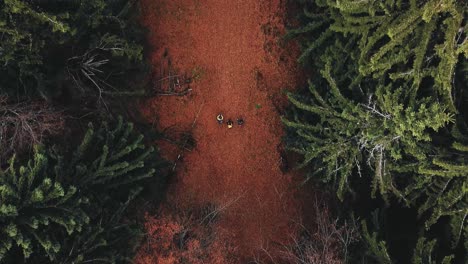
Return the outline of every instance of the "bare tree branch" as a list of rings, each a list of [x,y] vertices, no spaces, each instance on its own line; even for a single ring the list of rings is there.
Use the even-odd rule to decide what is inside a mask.
[[[42,143],[46,136],[59,134],[63,131],[64,121],[63,112],[56,110],[42,102],[26,102],[11,104],[6,96],[0,96],[0,160],[9,157],[12,153],[29,149],[34,145]]]

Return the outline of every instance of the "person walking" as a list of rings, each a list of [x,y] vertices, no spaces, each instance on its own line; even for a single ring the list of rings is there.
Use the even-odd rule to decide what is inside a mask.
[[[230,118],[227,122],[227,126],[230,130],[233,126],[233,122]]]
[[[218,123],[218,124],[222,124],[224,119],[223,115],[221,114],[222,113],[218,114],[216,118]]]

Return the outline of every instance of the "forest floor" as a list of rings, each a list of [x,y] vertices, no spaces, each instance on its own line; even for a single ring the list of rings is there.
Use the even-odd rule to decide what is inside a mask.
[[[245,263],[256,256],[269,262],[274,262],[279,248],[295,235],[296,227],[302,220],[301,199],[296,187],[294,177],[285,164],[282,141],[283,132],[280,116],[287,103],[284,91],[291,90],[301,82],[301,73],[296,62],[299,51],[298,46],[292,42],[284,43],[281,39],[284,34],[287,21],[286,0],[142,0],[143,22],[148,29],[151,48],[150,57],[153,65],[155,90],[162,93],[184,92],[183,96],[156,95],[142,103],[141,110],[148,121],[155,124],[155,129],[166,132],[169,137],[158,142],[163,156],[172,162],[178,160],[174,168],[175,178],[171,183],[167,200],[160,212],[148,212],[146,228],[149,238],[135,259],[135,263]],[[206,226],[210,222],[210,239],[202,239],[199,231],[188,230],[198,225]],[[220,113],[235,122],[234,127],[230,129],[216,122],[216,116]],[[168,141],[177,141],[176,134],[182,131],[190,131],[193,140],[185,141],[182,135],[182,147]],[[191,215],[193,208],[205,208],[197,217]],[[238,126],[235,121],[239,116],[245,120],[244,126]]]

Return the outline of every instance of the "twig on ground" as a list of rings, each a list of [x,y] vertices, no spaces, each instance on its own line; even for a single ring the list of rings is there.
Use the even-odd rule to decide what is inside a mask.
[[[184,96],[190,93],[193,90],[190,88],[188,88],[180,92],[161,92],[155,94],[158,96]]]
[[[204,220],[210,220],[207,222],[212,222],[220,213],[226,210],[244,196],[246,192],[243,192],[243,193],[236,197],[226,202],[219,206],[217,206],[200,221],[200,224],[202,224],[206,221]]]
[[[184,150],[187,145],[189,141],[189,139],[187,138],[182,146],[182,150],[178,155],[175,161],[174,162],[172,169],[172,171],[175,171],[178,161],[180,160],[183,154]],[[202,109],[204,105],[204,101],[200,106],[198,111],[192,123],[191,130],[192,132],[194,128],[198,119]]]

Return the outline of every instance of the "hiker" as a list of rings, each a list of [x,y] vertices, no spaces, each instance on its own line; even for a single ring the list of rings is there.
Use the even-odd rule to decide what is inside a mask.
[[[233,121],[229,119],[227,122],[227,126],[229,129],[233,127]]]
[[[237,120],[237,124],[240,126],[242,126],[244,123],[244,119],[242,118],[238,118]]]
[[[222,114],[218,114],[216,118],[218,123],[218,124],[222,124],[224,119],[223,115]]]

